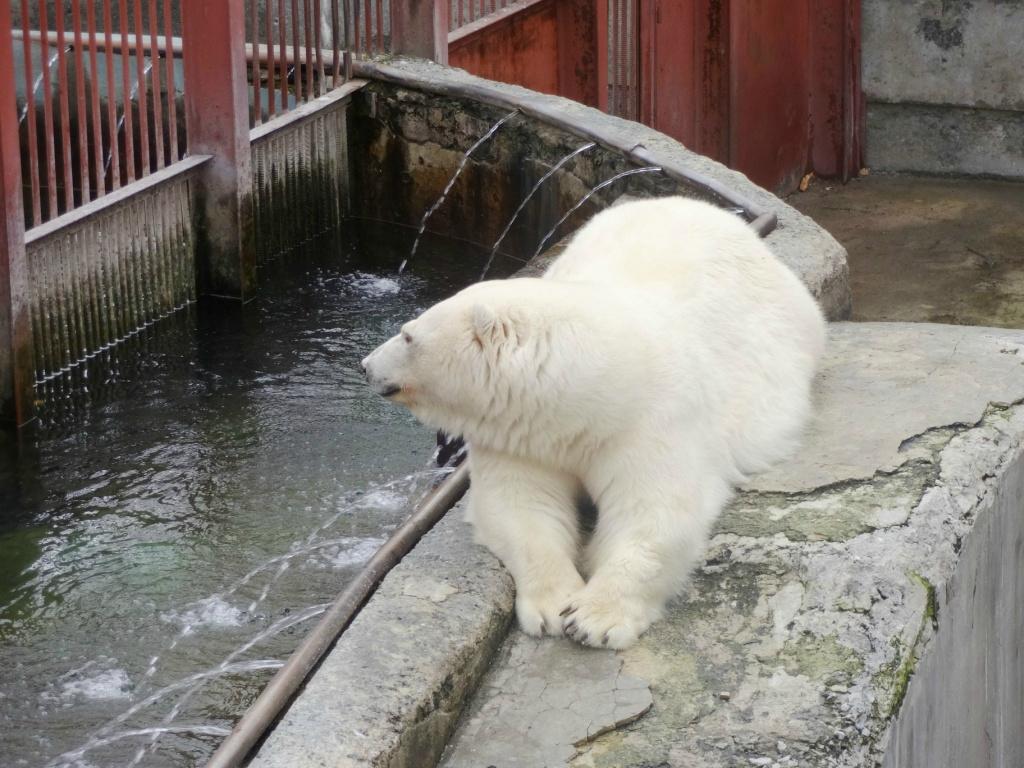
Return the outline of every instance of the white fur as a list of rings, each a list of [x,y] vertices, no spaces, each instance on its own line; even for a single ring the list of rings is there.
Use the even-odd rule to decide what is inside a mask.
[[[730,497],[733,483],[781,458],[794,448],[809,411],[809,386],[826,337],[822,313],[804,286],[737,217],[706,204],[677,197],[623,204],[600,213],[582,229],[544,277],[480,282],[426,311],[363,361],[372,387],[408,407],[424,423],[467,438],[472,481],[468,511],[478,539],[506,563],[517,584],[517,613],[522,629],[532,634],[565,632],[583,644],[627,647],[656,619],[702,555],[712,524]],[[594,536],[583,546],[576,515],[577,500],[585,490],[599,509]]]

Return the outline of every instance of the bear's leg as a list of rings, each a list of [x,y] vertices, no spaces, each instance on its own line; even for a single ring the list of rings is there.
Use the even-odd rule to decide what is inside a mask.
[[[662,614],[665,604],[683,585],[688,574],[703,554],[711,524],[729,497],[730,487],[722,480],[706,480],[698,487],[676,479],[655,483],[650,473],[645,473],[648,482],[640,482],[637,473],[607,484],[607,491],[598,498],[598,525],[586,552],[587,585],[568,600],[563,610],[563,631],[579,643],[621,649],[629,646]]]
[[[476,541],[490,549],[512,574],[516,587],[516,612],[522,630],[533,636],[562,633],[559,614],[569,597],[584,585],[575,564],[579,554],[579,530],[575,507],[579,491],[579,482],[569,475],[502,454],[470,447],[471,481],[468,518],[474,527]]]

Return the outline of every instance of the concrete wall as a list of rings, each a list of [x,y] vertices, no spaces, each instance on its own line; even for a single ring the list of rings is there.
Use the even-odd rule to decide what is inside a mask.
[[[887,768],[930,768],[934,766],[1024,766],[1024,666],[1020,641],[1024,635],[1024,568],[1020,567],[1024,546],[1024,457],[1019,454],[1006,470],[988,508],[979,511],[976,525],[961,554],[957,570],[937,600],[939,629],[927,654],[915,672],[891,737],[883,766]]]
[[[1024,34],[1024,0],[863,0],[863,84],[867,102],[867,149],[869,166],[877,169],[972,174],[1024,178],[1024,76],[1019,57]]]

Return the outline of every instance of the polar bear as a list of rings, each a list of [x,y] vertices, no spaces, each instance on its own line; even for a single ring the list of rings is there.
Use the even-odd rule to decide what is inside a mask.
[[[425,424],[466,438],[472,479],[467,513],[477,539],[503,561],[516,582],[516,617],[530,635],[563,634],[591,646],[628,647],[657,619],[702,556],[712,526],[738,481],[782,458],[794,448],[809,412],[811,381],[826,340],[822,312],[804,286],[739,217],[706,203],[676,197],[630,202],[604,210],[583,227],[543,277],[479,282],[430,308],[363,360],[364,373],[375,392],[405,406]],[[582,494],[588,494],[598,510],[594,532],[584,541],[576,512]]]

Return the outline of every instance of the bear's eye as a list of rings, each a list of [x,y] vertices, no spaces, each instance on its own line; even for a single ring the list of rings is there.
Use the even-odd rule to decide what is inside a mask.
[[[410,334],[406,332],[402,332],[402,337],[405,343],[407,344],[411,344],[413,340]]]

